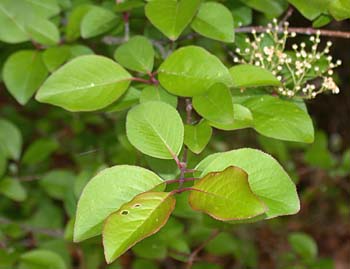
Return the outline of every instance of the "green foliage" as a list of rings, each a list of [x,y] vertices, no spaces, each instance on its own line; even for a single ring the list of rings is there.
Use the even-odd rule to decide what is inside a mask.
[[[118,62],[126,68],[143,73],[151,72],[153,69],[154,59],[155,53],[151,42],[146,38],[142,36],[135,36],[128,41],[117,49],[114,54],[114,57],[116,60]]]
[[[161,0],[152,0],[146,5],[145,10],[145,14],[152,24],[171,40],[176,40],[191,21],[195,14],[200,4],[200,0],[196,0],[190,1],[182,0],[178,1],[174,0],[165,1]]]
[[[135,107],[128,113],[126,126],[127,136],[132,145],[145,154],[154,157],[162,159],[171,159],[175,156],[178,155],[182,147],[184,136],[184,127],[181,118],[176,110],[169,105],[162,102],[155,101],[153,102],[149,102],[143,103]]]
[[[321,27],[334,20],[350,19],[350,6],[346,0],[258,0],[236,1],[166,0],[130,1],[94,0],[0,0],[0,65],[1,77],[0,122],[0,268],[29,269],[68,269],[74,266],[89,269],[104,268],[113,269],[122,268],[127,258],[109,265],[132,248],[134,259],[125,266],[132,269],[161,268],[160,260],[192,263],[202,249],[212,255],[234,258],[239,268],[258,268],[259,254],[248,231],[250,223],[297,213],[301,207],[295,184],[297,172],[291,156],[293,149],[306,154],[297,161],[340,177],[349,175],[350,155],[349,150],[338,158],[331,152],[327,134],[317,131],[314,144],[309,146],[284,142],[312,143],[314,139],[313,123],[302,98],[322,93],[324,89],[337,93],[339,89],[331,76],[334,68],[341,64],[328,59],[330,44],[321,52],[317,51],[319,33],[311,40],[313,54],[306,54],[303,43],[295,49],[287,43],[292,34],[276,20],[265,34],[251,32],[254,38],[250,40],[245,26],[257,21],[262,28],[253,28],[260,32],[271,18],[284,15],[290,3],[315,27]],[[317,244],[310,236],[297,232],[287,236],[291,251],[277,260],[282,264],[287,260],[303,268],[332,268],[332,262],[317,257]],[[203,260],[191,268],[222,268]],[[322,91],[315,93],[309,83],[320,80]],[[302,58],[306,60],[301,65],[313,64],[307,72],[295,63]],[[240,148],[245,144],[259,146],[275,157],[253,148]],[[281,219],[268,223],[280,227],[286,224]],[[104,254],[100,242],[98,235],[102,235]],[[298,71],[302,77],[296,80],[294,76]],[[244,129],[253,128],[259,135]],[[190,252],[200,245],[199,251]]]
[[[108,263],[111,263],[133,245],[144,238],[156,233],[160,228],[164,226],[175,206],[175,199],[171,193],[159,192],[146,192],[137,196],[131,201],[125,204],[116,212],[112,214],[106,219],[103,231],[103,242],[105,250],[105,256]]]
[[[131,76],[128,72],[123,69],[120,65],[105,57],[90,55],[92,56],[81,56],[71,61],[52,74],[45,82],[39,90],[35,98],[41,102],[57,105],[71,111],[89,111],[103,108],[112,103],[125,93],[129,85]]]
[[[241,220],[253,218],[262,214],[267,211],[265,204],[251,191],[248,180],[248,175],[242,169],[231,166],[220,172],[213,172],[208,174],[203,178],[195,183],[193,187],[194,188],[189,197],[189,201],[192,208],[196,210],[202,211],[217,219],[225,221],[234,220]]]
[[[201,5],[197,14],[191,25],[194,30],[200,34],[206,37],[225,42],[230,43],[234,41],[234,24],[233,17],[230,11],[223,5],[219,3],[212,2],[208,2]]]
[[[216,83],[222,83],[226,85],[231,85],[231,78],[227,69],[220,61],[219,59],[202,48],[195,46],[186,46],[188,47],[181,48],[177,50],[166,59],[159,68],[159,80],[161,84],[166,90],[175,95],[182,96],[193,96],[200,95],[208,91],[211,86]]]

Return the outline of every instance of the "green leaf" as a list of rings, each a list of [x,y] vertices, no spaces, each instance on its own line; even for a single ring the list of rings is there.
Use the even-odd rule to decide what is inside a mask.
[[[131,10],[143,7],[145,5],[144,1],[140,0],[127,0],[129,1],[121,2],[120,2],[116,5],[115,10],[116,12],[120,12],[131,11]]]
[[[288,8],[288,4],[286,0],[245,0],[244,3],[246,5],[261,12],[265,13],[266,16],[270,18],[277,17],[278,17]]]
[[[50,72],[54,71],[68,60],[71,56],[71,51],[69,47],[67,46],[62,46],[58,47],[52,47],[44,51],[44,52],[42,56],[44,62],[47,68]]]
[[[324,169],[331,169],[334,165],[336,162],[328,148],[328,140],[327,135],[323,132],[322,131],[318,131],[315,135],[315,143],[311,144],[309,148],[305,151],[304,158],[305,161],[308,165],[318,167]]]
[[[56,140],[44,138],[45,139],[41,139],[37,140],[28,147],[23,156],[22,162],[23,164],[32,165],[39,163],[48,159],[51,154],[57,150],[59,146]]]
[[[36,19],[32,19],[30,23],[26,26],[26,29],[29,34],[33,40],[40,44],[49,46],[58,44],[60,40],[60,36],[59,31],[56,25],[50,21],[46,19],[40,18],[34,18]]]
[[[233,112],[234,118],[233,123],[229,124],[224,124],[216,122],[209,122],[211,126],[212,126],[218,129],[225,130],[234,130],[247,128],[253,126],[253,116],[250,110],[247,108],[239,104],[233,104]]]
[[[95,55],[79,56],[72,60],[60,68],[47,79],[36,95],[36,99],[40,102],[56,105],[70,111],[90,111],[100,109],[110,104],[122,96],[129,86],[131,77],[129,73],[123,69],[120,65],[105,57]]]
[[[68,20],[65,30],[66,35],[65,37],[68,42],[71,42],[79,38],[81,34],[80,29],[81,23],[84,17],[93,7],[94,6],[90,5],[86,4],[87,5],[79,5],[71,11],[71,12],[68,16],[67,20]]]
[[[14,160],[18,160],[20,156],[22,147],[22,136],[20,130],[12,123],[4,119],[0,119],[0,147],[5,155],[6,157],[14,159]]]
[[[55,199],[62,200],[66,199],[66,194],[71,191],[72,191],[74,184],[75,179],[75,175],[71,172],[68,170],[53,170],[48,173],[44,175],[42,179],[40,179],[39,184],[48,194],[51,197]]]
[[[4,65],[3,72],[3,78],[6,86],[11,95],[22,105],[26,104],[41,85],[44,81],[48,75],[48,71],[43,62],[41,53],[37,51],[27,50],[22,50],[24,51],[19,51],[11,55],[6,61]]]
[[[25,28],[25,26],[22,20],[28,17],[28,4],[24,3],[19,5],[17,1],[9,0],[2,0],[0,3],[0,40],[7,43],[18,43],[29,40],[29,36]],[[29,12],[31,11],[29,8]]]
[[[20,264],[19,268],[22,269],[49,269],[47,268],[54,269],[67,269],[67,268],[64,261],[61,257],[61,256],[52,251],[40,249],[36,249],[25,253],[20,257]]]
[[[139,105],[130,110],[127,116],[126,129],[128,138],[132,145],[143,153],[156,158],[165,159],[171,159],[176,155],[178,155],[182,147],[184,136],[184,127],[181,118],[176,109],[165,103],[153,101],[155,102],[147,102]]]
[[[83,38],[89,38],[97,36],[106,32],[110,30],[117,25],[118,21],[118,17],[111,11],[103,8],[97,7],[93,7],[85,14],[81,22],[81,34]]]
[[[4,174],[6,170],[7,166],[7,157],[3,151],[2,147],[0,147],[0,177],[1,179]]]
[[[0,193],[11,199],[15,201],[20,202],[24,201],[27,197],[27,193],[25,188],[23,187],[19,181],[13,178],[7,177],[1,180],[0,181]]]
[[[107,263],[111,263],[126,251],[138,242],[160,230],[165,224],[174,208],[176,200],[171,193],[159,192],[147,192],[138,195],[133,200],[128,203],[123,205],[118,211],[110,215],[105,222],[103,230],[103,243],[105,252],[105,256]]]
[[[271,72],[261,67],[256,66],[247,64],[240,64],[242,65],[237,65],[229,69],[230,74],[231,74],[233,82],[233,86],[237,88],[255,87],[268,86],[279,86],[281,83]]]
[[[168,104],[176,108],[178,103],[177,97],[171,94],[170,94],[166,91],[160,86],[156,86],[148,86],[143,89],[140,98],[140,103],[143,103],[151,101],[160,101]]]
[[[332,0],[329,6],[329,11],[332,16],[337,20],[342,20],[350,18],[350,3],[346,0]]]
[[[171,40],[176,40],[191,21],[195,14],[200,4],[201,0],[194,0],[190,1],[186,0],[153,0],[148,2],[145,8],[145,14],[152,24]]]
[[[146,37],[142,36],[135,36],[128,41],[117,48],[114,54],[114,58],[123,66],[131,70],[136,71],[143,73],[151,72],[153,69],[154,59],[155,53],[152,44]]]
[[[30,3],[36,15],[41,16],[39,17],[49,18],[59,14],[60,10],[57,0],[44,0],[46,1],[38,0],[24,0],[29,3]]]
[[[221,171],[230,166],[235,166],[244,170],[248,175],[248,179],[251,190],[256,195],[265,203],[268,208],[266,213],[266,218],[272,218],[283,215],[288,215],[297,213],[300,209],[300,205],[295,185],[285,171],[276,160],[269,155],[258,150],[247,148],[223,152],[210,155],[200,162],[195,169],[202,172],[195,175],[202,177],[211,172]]]
[[[138,103],[140,98],[141,92],[141,91],[131,86],[123,96],[116,102],[112,104],[106,108],[106,111],[110,112],[114,112],[121,111],[125,110]]]
[[[103,222],[111,213],[116,211],[124,204],[128,202],[140,193],[148,191],[160,184],[159,191],[162,191],[164,187],[163,182],[157,175],[150,171],[140,167],[124,165],[119,165],[103,170],[90,180],[84,189],[78,203],[74,233],[74,241],[78,242],[94,236],[99,235],[102,231],[102,226]]]
[[[291,4],[297,8],[303,16],[310,20],[313,20],[326,11],[327,7],[331,1],[329,0],[311,0],[307,1],[299,0],[288,0]]]
[[[313,238],[308,235],[304,233],[293,233],[288,236],[288,241],[294,251],[303,258],[306,259],[312,260],[316,259],[318,250],[317,245]]]
[[[191,27],[198,33],[206,37],[225,42],[230,43],[234,42],[234,23],[232,13],[223,5],[219,3],[213,2],[206,2],[201,5],[197,14],[192,23]]]
[[[197,154],[201,153],[209,142],[212,135],[212,129],[208,123],[204,120],[201,121],[201,122],[196,125],[185,125],[185,127],[184,144],[193,152]]]
[[[309,143],[312,143],[314,139],[314,130],[312,121],[307,112],[302,109],[295,103],[275,97],[267,95],[263,96],[251,98],[242,104],[252,111],[254,129],[261,134],[272,138],[290,141]]]
[[[267,208],[260,198],[254,194],[250,188],[248,180],[248,174],[243,170],[233,166],[231,166],[220,172],[214,172],[206,174],[207,175],[194,183],[193,187],[194,191],[191,191],[189,198],[189,203],[194,210],[205,212],[214,218],[222,221],[251,219],[260,215],[266,212]]]
[[[161,84],[166,90],[175,95],[184,96],[191,96],[200,95],[208,91],[211,86],[216,83],[222,83],[228,86],[232,84],[231,77],[227,69],[217,57],[211,54],[203,48],[195,46],[187,46],[177,50],[166,59],[159,68],[158,72],[159,74],[159,80]]]
[[[221,124],[232,124],[234,120],[234,114],[232,98],[231,92],[227,86],[223,84],[214,84],[209,90],[202,95],[194,96],[192,101],[194,109],[196,110],[196,112],[209,121],[214,122]]]

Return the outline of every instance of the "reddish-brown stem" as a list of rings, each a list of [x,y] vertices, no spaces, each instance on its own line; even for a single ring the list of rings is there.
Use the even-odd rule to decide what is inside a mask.
[[[321,36],[326,36],[344,38],[350,38],[350,32],[339,31],[329,30],[323,30],[311,28],[311,27],[307,28],[293,27],[289,27],[287,32],[294,32],[299,34],[312,35],[317,34],[319,30],[319,32]],[[254,30],[259,33],[265,32],[268,28],[267,27],[259,26],[250,26],[248,27],[243,27],[235,29],[236,34],[237,33],[249,33],[253,31]],[[281,28],[277,31],[282,32],[285,30],[281,27]]]
[[[172,191],[171,192],[172,195],[182,193],[186,191],[201,191],[199,190],[191,187],[188,187],[184,188],[176,189]]]
[[[185,182],[198,180],[200,178],[186,178],[182,179],[178,179],[170,180],[165,181],[166,184],[179,183],[181,181]]]
[[[131,78],[132,81],[135,81],[147,84],[154,84],[149,80],[145,79],[136,77]]]

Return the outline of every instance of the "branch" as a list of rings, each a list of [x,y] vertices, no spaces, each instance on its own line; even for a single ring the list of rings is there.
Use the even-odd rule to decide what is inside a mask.
[[[210,236],[200,245],[192,252],[188,259],[186,269],[191,269],[194,261],[201,250],[204,249],[207,244],[218,236],[220,232],[219,230],[214,230]]]
[[[312,35],[319,33],[322,36],[326,36],[350,39],[350,32],[340,31],[326,30],[322,30],[311,28],[312,27],[307,28],[293,27],[289,27],[287,32],[294,32],[299,34]],[[260,33],[264,32],[268,29],[267,27],[259,26],[250,26],[248,27],[243,27],[235,29],[236,34],[237,33],[250,33],[254,30],[258,33]],[[277,31],[281,33],[285,30],[281,28]]]

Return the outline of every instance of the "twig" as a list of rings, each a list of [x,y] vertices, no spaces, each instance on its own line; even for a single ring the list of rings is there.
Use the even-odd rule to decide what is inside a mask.
[[[319,33],[322,36],[326,36],[344,38],[350,38],[350,32],[341,31],[325,30],[315,29],[310,27],[308,28],[293,27],[289,27],[287,32],[294,32],[299,34],[312,35]],[[265,32],[268,28],[267,27],[259,26],[250,26],[248,27],[243,27],[235,29],[236,34],[237,33],[249,33],[253,31],[254,30],[259,33]],[[285,29],[281,28],[277,31],[282,33]]]
[[[185,178],[185,174],[187,170],[187,166],[188,150],[187,146],[185,146],[182,158],[181,166],[180,170],[181,170],[180,174],[179,187],[180,189],[182,187],[185,181],[184,178]],[[185,99],[186,105],[186,124],[191,124],[192,122],[192,104],[190,99],[188,98]]]
[[[124,29],[124,40],[127,41],[129,40],[130,34],[130,28],[129,19],[130,13],[128,12],[123,12]]]
[[[292,15],[294,11],[294,10],[293,6],[290,6],[282,19],[280,20],[279,25],[281,28],[285,22],[288,21],[288,20]]]
[[[0,224],[6,225],[11,224],[17,224],[19,227],[27,232],[35,233],[37,234],[41,234],[53,237],[62,238],[64,234],[62,230],[56,229],[39,228],[30,226],[25,224],[19,224],[6,218],[2,217],[0,217]]]
[[[165,181],[166,184],[179,183],[181,181],[185,182],[198,180],[200,178],[185,178],[181,179],[177,179],[169,180]]]
[[[191,253],[187,262],[187,264],[186,269],[191,269],[194,261],[199,253],[207,244],[218,236],[220,232],[219,230],[214,230],[210,236],[200,245]]]

